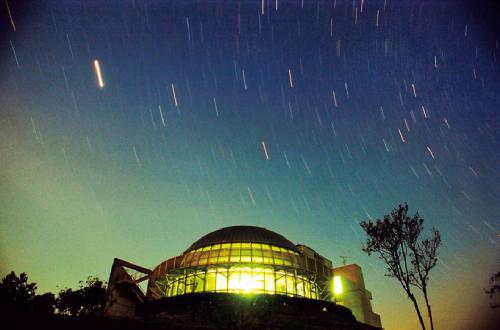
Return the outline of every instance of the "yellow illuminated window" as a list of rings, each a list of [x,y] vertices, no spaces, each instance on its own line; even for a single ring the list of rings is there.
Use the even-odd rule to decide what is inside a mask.
[[[193,292],[194,286],[193,288],[194,282],[194,277],[193,275],[186,277],[186,288],[185,292],[188,293],[189,293]]]
[[[204,278],[204,274],[202,275],[199,274],[195,276],[194,287],[194,292],[201,292],[203,291],[203,287],[205,279]]]
[[[252,249],[261,249],[262,245],[259,243],[252,243]]]
[[[291,294],[295,294],[296,293],[295,282],[295,278],[292,276],[286,276],[286,289],[287,293]]]
[[[218,263],[228,262],[229,261],[229,257],[227,255],[225,256],[219,256],[218,259]]]
[[[232,249],[240,249],[241,247],[241,243],[232,243]]]
[[[274,251],[280,251],[280,248],[275,246],[271,246],[271,249]]]
[[[265,250],[270,250],[270,245],[266,244],[262,244],[262,249]]]
[[[250,249],[251,247],[251,243],[241,243],[241,248],[244,249]]]
[[[304,283],[303,281],[299,281],[299,279],[297,279],[298,282],[296,287],[297,289],[297,295],[300,296],[305,296],[304,291]]]
[[[268,250],[263,250],[263,255],[266,257],[272,257],[272,251]]]
[[[229,249],[231,244],[232,243],[223,243],[221,246],[222,249]]]
[[[216,287],[216,274],[215,272],[211,272],[206,274],[206,280],[205,287],[206,285],[205,291],[215,291]]]
[[[275,289],[275,280],[274,273],[265,273],[265,291],[269,293],[273,293],[274,295]]]
[[[263,263],[263,259],[262,257],[252,256],[252,262],[257,263]]]
[[[286,278],[284,275],[280,275],[276,274],[276,292],[279,293],[286,293]]]
[[[209,251],[203,251],[202,253],[201,251],[201,255],[200,258],[207,258],[209,255]]]
[[[334,295],[341,295],[343,292],[343,286],[341,276],[334,276],[333,281],[333,291]]]
[[[177,294],[181,295],[185,294],[185,288],[184,279],[183,279],[178,282]]]
[[[238,292],[238,291],[240,287],[240,272],[236,271],[232,272],[231,271],[228,277],[228,288],[229,292]]]
[[[227,291],[227,274],[220,272],[218,272],[216,278],[216,290],[219,291]]]
[[[263,250],[259,249],[254,248],[253,250],[252,248],[252,255],[255,256],[262,256],[262,251]]]

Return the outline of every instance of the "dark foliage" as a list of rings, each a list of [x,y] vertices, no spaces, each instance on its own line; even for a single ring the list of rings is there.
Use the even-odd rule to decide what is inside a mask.
[[[412,217],[408,216],[408,206],[406,203],[396,208],[389,214],[385,215],[383,219],[371,220],[361,222],[361,226],[368,236],[363,250],[369,255],[375,253],[386,263],[388,272],[386,275],[398,279],[408,297],[412,301],[423,329],[426,328],[416,299],[412,289],[417,288],[423,292],[432,330],[433,327],[432,313],[428,298],[427,286],[430,272],[437,262],[437,250],[441,242],[439,231],[433,228],[431,237],[426,239],[419,239],[423,229],[423,220],[417,212]]]
[[[9,315],[25,315],[29,314],[44,315],[49,315],[54,313],[55,307],[55,298],[52,293],[48,293],[41,295],[36,295],[36,283],[29,283],[27,273],[21,273],[18,277],[13,271],[1,280],[0,287],[0,304],[2,311]]]
[[[100,280],[96,277],[89,277],[85,282],[80,282],[80,287],[75,290],[68,288],[64,289],[59,292],[59,296],[57,300],[57,308],[60,313],[74,316],[97,315],[101,315],[103,311],[106,301],[106,283]]]

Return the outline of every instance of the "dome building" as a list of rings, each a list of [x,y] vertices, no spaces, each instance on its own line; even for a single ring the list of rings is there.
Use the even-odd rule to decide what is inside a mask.
[[[222,297],[275,297],[280,304],[308,300],[305,304],[321,306],[321,311],[327,310],[329,306],[342,304],[333,287],[332,262],[305,245],[296,245],[283,236],[268,229],[252,226],[233,226],[220,229],[207,234],[193,243],[181,254],[165,260],[152,270],[137,266],[119,259],[114,260],[108,286],[108,302],[105,315],[133,317],[151,310],[159,312],[168,312],[171,302],[181,299],[185,305],[197,299],[208,299],[212,305],[212,300]],[[380,319],[375,316],[369,320],[361,319],[355,315],[361,322],[380,327]],[[371,306],[368,302],[360,315],[372,315]],[[353,287],[354,291],[358,292],[357,288]],[[143,284],[144,290],[140,289]]]
[[[168,297],[190,293],[209,292],[280,294],[295,297],[301,297],[315,299],[328,299],[329,291],[326,285],[331,267],[331,262],[319,255],[308,263],[303,250],[308,248],[301,246],[296,246],[286,238],[274,232],[263,228],[248,226],[234,226],[220,229],[204,236],[192,244],[182,255],[171,258],[158,265],[153,271],[148,288],[148,298]]]

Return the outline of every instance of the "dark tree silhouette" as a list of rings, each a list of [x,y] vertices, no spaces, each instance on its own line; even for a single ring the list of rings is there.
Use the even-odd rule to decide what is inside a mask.
[[[412,217],[408,217],[408,207],[406,203],[396,208],[382,219],[362,221],[360,225],[368,236],[363,250],[369,255],[375,253],[386,263],[388,272],[387,276],[394,277],[399,281],[408,297],[412,301],[423,330],[426,327],[417,301],[412,289],[416,287],[422,291],[426,303],[431,329],[434,329],[431,308],[429,301],[427,288],[430,270],[437,264],[437,250],[441,242],[439,231],[433,228],[431,238],[418,240],[423,228],[423,220],[417,212]]]
[[[494,296],[499,293],[500,293],[500,271],[491,276],[489,281],[489,285],[488,289],[485,289],[485,293],[489,295],[491,300],[493,300]],[[500,303],[491,302],[490,305],[491,308],[500,308]]]
[[[4,278],[0,284],[0,308],[5,314],[10,316],[19,315],[35,314],[39,316],[53,315],[55,308],[55,296],[51,293],[47,293],[40,295],[36,295],[36,291],[37,287],[36,283],[29,283],[27,273],[21,273],[18,277],[13,271]]]
[[[60,313],[74,316],[93,315],[101,315],[106,301],[106,283],[95,277],[89,277],[85,282],[80,281],[80,287],[76,290],[69,288],[64,289],[60,291],[57,301],[57,307]]]
[[[82,295],[78,290],[74,290],[70,288],[65,288],[59,292],[59,294],[56,303],[57,308],[59,313],[74,316],[80,315],[81,310],[83,305],[83,299]]]
[[[0,298],[2,310],[6,312],[7,315],[11,313],[17,313],[21,311],[25,312],[31,310],[31,304],[36,292],[36,283],[28,283],[28,277],[25,273],[21,273],[18,277],[13,271],[1,280],[0,287]]]
[[[35,314],[42,316],[50,315],[54,314],[56,305],[56,299],[54,294],[50,292],[40,295],[35,295],[32,302],[33,309]]]

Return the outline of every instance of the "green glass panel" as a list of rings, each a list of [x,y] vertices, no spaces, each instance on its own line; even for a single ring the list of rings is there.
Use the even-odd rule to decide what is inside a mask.
[[[267,264],[271,264],[273,263],[273,259],[268,257],[264,257],[263,260],[264,263]]]
[[[227,256],[219,256],[218,259],[218,263],[224,263],[229,261],[229,257]]]
[[[219,256],[226,256],[230,254],[230,250],[228,249],[223,249],[221,250],[220,251]]]
[[[265,273],[265,291],[268,293],[275,293],[275,278],[274,273]]]
[[[211,272],[206,274],[206,286],[205,291],[215,291],[216,289],[216,274],[215,272]]]
[[[255,248],[253,249],[252,250],[252,255],[255,256],[260,256],[260,258],[263,254],[261,249],[257,249]]]
[[[301,281],[300,280],[297,284],[297,295],[300,296],[305,296],[304,291],[304,283]]]
[[[277,274],[276,277],[276,292],[279,293],[286,293],[286,289],[287,285],[286,280],[286,276]]]
[[[194,292],[203,292],[204,280],[205,275],[202,273],[203,274],[199,274],[195,275],[194,284]]]
[[[255,263],[262,263],[264,262],[262,257],[260,257],[252,256],[252,262]]]
[[[295,282],[295,278],[292,276],[287,275],[286,278],[286,289],[287,293],[291,294],[295,294],[296,292]]]

